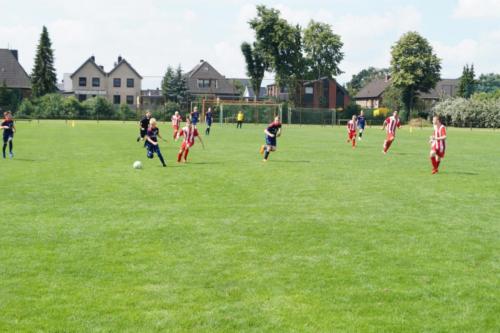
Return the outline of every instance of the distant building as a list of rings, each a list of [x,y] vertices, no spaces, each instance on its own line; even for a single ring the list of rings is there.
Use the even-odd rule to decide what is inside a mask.
[[[254,100],[256,96],[257,98],[258,99],[262,99],[267,97],[267,90],[265,87],[261,87],[257,96],[256,95],[251,85],[251,80],[247,78],[230,78],[229,81],[235,88],[236,86],[237,82],[243,87],[243,91],[242,92],[241,97],[247,100]]]
[[[32,87],[30,78],[19,62],[18,57],[18,51],[9,49],[0,49],[0,86],[5,84],[7,88],[19,90],[23,97],[28,97],[31,95],[31,91]]]
[[[384,92],[390,87],[391,82],[389,76],[384,79],[375,79],[370,82],[358,92],[354,98],[357,104],[364,108],[377,108],[382,105]],[[435,88],[430,90],[428,93],[419,93],[420,99],[427,103],[433,103],[447,97],[455,97],[457,94],[460,79],[443,79],[437,83]]]
[[[94,56],[90,56],[74,73],[70,75],[72,89],[75,96],[80,102],[92,97],[101,96],[106,98],[115,105],[126,104],[133,108],[137,106],[141,92],[142,76],[123,58],[119,56],[112,70],[108,73],[105,72],[103,67],[96,64]],[[64,81],[65,86],[70,84]]]
[[[162,91],[158,88],[156,89],[152,89],[142,90],[141,93],[140,98],[140,102],[141,108],[149,109],[153,109],[152,110],[161,108],[165,103],[165,97],[163,96]]]
[[[300,104],[302,107],[309,108],[320,108],[337,109],[339,108],[344,109],[350,102],[350,98],[348,93],[345,88],[336,82],[336,80],[327,78],[321,78],[321,79],[304,82],[301,87]]]
[[[212,66],[206,61],[200,59],[200,63],[196,65],[193,69],[186,74],[189,94],[194,97],[201,97],[227,99],[238,98],[239,94],[231,83]]]
[[[289,97],[288,89],[285,87],[280,87],[275,83],[266,86],[267,94],[268,98],[269,97],[275,98],[278,101],[288,101]]]

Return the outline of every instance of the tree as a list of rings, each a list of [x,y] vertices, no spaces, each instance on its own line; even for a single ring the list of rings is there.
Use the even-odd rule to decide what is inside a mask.
[[[436,83],[440,80],[441,60],[433,52],[433,48],[426,39],[421,36],[416,32],[408,32],[401,37],[392,48],[391,53],[392,57],[391,64],[391,79],[394,86],[401,89],[403,102],[407,112],[407,121],[419,92],[426,92],[435,87]]]
[[[174,83],[176,98],[176,102],[181,104],[185,104],[189,103],[190,99],[190,96],[187,82],[187,78],[185,74],[183,72],[181,65],[179,64],[176,70],[175,74]]]
[[[241,49],[244,56],[246,62],[247,74],[250,78],[252,88],[254,92],[254,100],[257,100],[260,94],[260,89],[264,76],[266,69],[265,57],[254,42],[253,46],[245,42],[241,45]]]
[[[323,77],[332,78],[342,73],[338,65],[344,59],[344,53],[341,51],[343,44],[339,35],[333,33],[331,26],[325,23],[316,22],[312,20],[304,31],[304,50],[308,73],[308,78],[313,79],[319,79]]]
[[[478,79],[477,84],[477,91],[480,92],[487,92],[485,93],[493,92],[499,89],[500,89],[500,74],[490,73],[488,74],[481,74]]]
[[[238,80],[234,80],[232,83],[233,86],[236,92],[240,97],[244,94],[245,90],[245,86]]]
[[[370,67],[362,70],[357,74],[353,75],[350,82],[347,83],[347,89],[350,95],[354,96],[363,88],[370,82],[375,79],[382,79],[389,75],[390,75],[390,68],[385,68],[379,69],[374,67]]]
[[[253,19],[249,22],[251,28],[255,31],[256,41],[255,45],[262,53],[267,70],[273,71],[276,75],[276,83],[281,87],[287,87],[289,91],[291,100],[293,99],[298,80],[304,77],[305,67],[305,61],[302,50],[302,36],[300,26],[289,24],[285,19],[281,18],[279,10],[274,9],[270,9],[265,6],[261,5],[257,7],[257,17]]]
[[[394,111],[402,109],[403,105],[402,96],[402,91],[398,88],[391,84],[384,92],[383,94],[383,98],[381,103],[381,107],[384,107]]]
[[[174,79],[175,81],[175,74],[173,68],[170,66],[168,66],[164,76],[162,80],[161,86],[162,88],[162,93],[165,98],[166,101],[174,101],[176,97],[176,89]]]
[[[54,66],[54,60],[53,51],[51,47],[51,43],[47,29],[44,25],[43,27],[36,53],[33,70],[31,77],[32,85],[32,93],[34,97],[39,97],[48,94],[53,93],[57,91],[57,78]]]
[[[469,98],[473,95],[476,89],[476,83],[475,76],[474,67],[472,64],[469,68],[469,66],[470,65],[466,64],[463,69],[463,72],[460,81],[458,89],[458,96],[461,97],[468,99]]]

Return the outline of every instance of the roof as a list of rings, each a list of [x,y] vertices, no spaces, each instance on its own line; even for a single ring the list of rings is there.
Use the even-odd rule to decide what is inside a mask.
[[[255,97],[255,93],[253,88],[250,86],[245,86],[246,89],[245,92],[246,93],[244,97],[247,98],[253,98]],[[264,87],[260,87],[259,95],[257,96],[258,98],[267,96],[267,89]]]
[[[214,67],[210,65],[207,61],[201,60],[192,70],[186,73],[188,84],[188,89],[191,94],[206,95],[223,95],[236,96],[237,94],[236,90],[229,80],[219,73]],[[217,80],[217,88],[213,87],[206,88],[202,88],[198,87],[197,79]],[[205,72],[201,72],[202,68],[207,70]]]
[[[305,86],[309,86],[307,85],[313,84],[317,82],[325,81],[334,82],[338,89],[339,88],[345,95],[349,95],[348,91],[340,84],[334,79],[326,77],[324,77],[314,80],[307,81],[302,84]]]
[[[435,88],[426,93],[420,93],[419,96],[422,99],[440,99],[443,97],[452,97],[456,96],[458,89],[460,79],[443,79],[437,83]]]
[[[354,99],[364,99],[379,98],[384,91],[388,88],[390,84],[390,80],[382,79],[375,79],[371,81],[357,93]]]
[[[95,63],[95,57],[93,56],[91,56],[76,70],[70,75],[70,78],[73,78],[76,74],[78,72],[88,63],[92,64],[93,66],[105,76],[106,76],[106,74],[104,70],[99,66]]]
[[[16,50],[4,49],[0,49],[0,84],[3,84],[5,81],[5,85],[10,88],[31,89],[31,83],[30,78],[24,69],[20,64],[16,56],[17,52]]]
[[[118,68],[122,65],[124,64],[128,66],[141,80],[143,78],[123,57],[108,74],[109,75],[110,75]]]

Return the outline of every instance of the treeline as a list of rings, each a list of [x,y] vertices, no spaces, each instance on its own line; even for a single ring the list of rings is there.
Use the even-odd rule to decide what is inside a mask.
[[[500,89],[489,93],[477,93],[468,99],[461,97],[447,99],[436,104],[433,108],[433,112],[443,117],[447,125],[459,127],[499,128],[500,128]]]

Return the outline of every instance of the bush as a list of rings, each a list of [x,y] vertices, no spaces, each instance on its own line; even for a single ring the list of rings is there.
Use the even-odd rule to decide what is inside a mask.
[[[23,99],[16,114],[16,117],[21,118],[30,118],[35,114],[36,110],[36,108],[31,101],[32,100],[27,99]]]
[[[500,127],[500,99],[486,99],[472,98],[468,100],[463,98],[455,98],[443,101],[435,105],[433,109],[433,113],[442,116],[446,124],[461,127],[466,126],[494,128]]]
[[[121,104],[118,111],[118,115],[119,119],[124,120],[128,120],[135,119],[136,115],[134,111],[127,105],[125,104]]]

